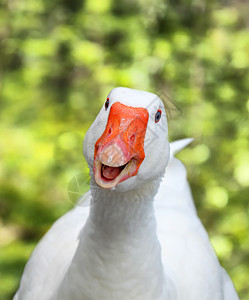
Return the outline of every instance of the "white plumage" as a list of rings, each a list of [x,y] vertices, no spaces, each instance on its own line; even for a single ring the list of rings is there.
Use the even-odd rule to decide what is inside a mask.
[[[209,242],[208,236],[196,213],[184,165],[173,156],[192,141],[190,139],[180,140],[169,144],[167,138],[167,119],[161,100],[155,94],[123,88],[116,88],[109,94],[108,99],[86,135],[84,142],[84,154],[89,166],[91,178],[91,192],[87,193],[88,201],[94,203],[90,208],[76,207],[58,220],[40,242],[32,254],[25,268],[19,289],[15,296],[14,300],[147,300],[234,300],[239,299],[230,278],[222,268]],[[120,167],[119,160],[124,166]]]

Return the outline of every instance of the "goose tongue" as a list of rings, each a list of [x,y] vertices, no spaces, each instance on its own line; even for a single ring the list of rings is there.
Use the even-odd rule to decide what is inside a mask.
[[[102,165],[102,176],[106,178],[106,179],[113,180],[115,178],[121,173],[122,169],[121,167],[112,167],[104,165]]]

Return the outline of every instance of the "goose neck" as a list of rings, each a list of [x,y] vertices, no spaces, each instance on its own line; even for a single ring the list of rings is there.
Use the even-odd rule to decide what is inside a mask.
[[[148,232],[155,232],[155,226],[156,226],[154,213],[153,202],[154,197],[157,191],[158,185],[156,182],[152,182],[138,189],[126,192],[120,192],[109,190],[105,190],[96,188],[92,189],[93,203],[90,212],[90,220],[97,229],[101,230],[103,234],[108,234],[109,238],[114,238],[116,233],[119,237],[121,233],[124,236],[138,235],[142,236],[143,232],[148,236]]]

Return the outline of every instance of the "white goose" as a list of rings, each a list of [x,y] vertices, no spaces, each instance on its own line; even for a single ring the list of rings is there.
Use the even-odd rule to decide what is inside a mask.
[[[86,134],[84,142],[84,154],[89,166],[91,178],[91,191],[87,196],[93,203],[90,209],[77,207],[58,220],[37,246],[25,268],[19,289],[13,300],[167,300],[239,300],[232,282],[220,265],[211,246],[206,232],[197,216],[187,179],[185,167],[174,155],[192,141],[187,139],[169,144],[167,137],[167,120],[162,101],[155,94],[124,88],[115,88],[110,93],[98,116]],[[166,165],[167,171],[164,177]]]

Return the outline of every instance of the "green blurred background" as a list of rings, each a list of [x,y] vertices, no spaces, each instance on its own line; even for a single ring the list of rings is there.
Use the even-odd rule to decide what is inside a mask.
[[[113,87],[122,86],[150,91],[160,95],[165,102],[169,117],[170,140],[186,137],[194,137],[196,141],[179,155],[188,167],[188,172],[199,214],[208,231],[221,262],[231,276],[242,300],[249,299],[249,214],[248,198],[249,176],[249,131],[248,127],[249,103],[249,42],[248,21],[249,5],[246,1],[190,0],[163,1],[159,0],[107,0],[103,1],[95,0],[1,0],[0,5],[0,232],[0,300],[10,299],[17,287],[26,261],[38,241],[56,219],[73,206],[67,195],[68,186],[75,175],[87,172],[82,152],[82,142],[84,134]]]

